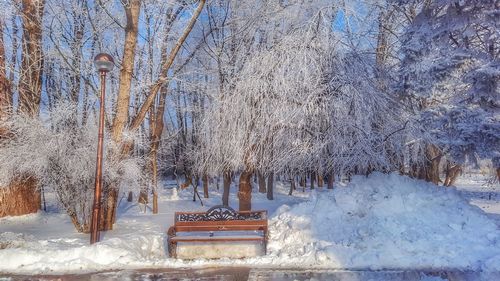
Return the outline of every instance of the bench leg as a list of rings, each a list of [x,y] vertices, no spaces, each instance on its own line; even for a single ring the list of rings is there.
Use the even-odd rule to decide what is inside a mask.
[[[177,243],[172,241],[168,241],[168,251],[171,258],[177,258],[176,249],[177,247]]]

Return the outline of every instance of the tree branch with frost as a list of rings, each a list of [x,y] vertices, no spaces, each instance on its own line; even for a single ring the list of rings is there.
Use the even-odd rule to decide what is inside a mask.
[[[170,68],[173,63],[175,58],[181,47],[184,42],[193,28],[196,21],[202,10],[206,0],[199,0],[198,8],[197,7],[183,33],[171,51],[166,61],[162,64],[160,75],[156,82],[152,85],[148,95],[138,111],[138,113],[133,118],[129,127],[130,130],[136,130],[140,125],[144,119],[147,112],[153,103],[156,96],[160,89],[167,80],[168,78],[168,72]]]

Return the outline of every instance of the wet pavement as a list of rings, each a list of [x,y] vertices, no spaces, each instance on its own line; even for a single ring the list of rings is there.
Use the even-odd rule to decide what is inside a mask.
[[[233,281],[245,280],[254,281],[303,281],[307,280],[356,281],[384,281],[389,280],[400,281],[439,281],[444,280],[455,281],[500,280],[500,273],[484,273],[472,271],[460,271],[456,270],[442,271],[393,270],[369,271],[360,270],[358,271],[336,270],[305,270],[283,269],[257,269],[230,267],[232,268],[177,269],[145,269],[112,271],[81,274],[59,275],[38,275],[34,276],[26,275],[2,275],[0,272],[0,281],[22,281],[26,280],[49,281],[82,281],[86,280],[99,281],[138,280],[151,281],[156,280],[160,281],[185,280],[195,280],[206,281],[210,280]]]

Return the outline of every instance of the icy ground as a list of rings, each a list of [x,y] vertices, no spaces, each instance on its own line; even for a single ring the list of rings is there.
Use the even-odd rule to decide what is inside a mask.
[[[270,216],[270,237],[267,256],[240,260],[197,260],[188,262],[168,258],[165,251],[166,229],[172,224],[174,211],[206,210],[209,206],[220,204],[221,193],[215,189],[215,185],[211,186],[210,199],[204,199],[204,208],[197,202],[192,202],[192,188],[175,193],[174,182],[167,182],[161,191],[160,202],[160,214],[152,215],[150,209],[144,214],[138,204],[121,201],[114,230],[102,234],[102,242],[92,246],[88,246],[89,236],[75,232],[71,223],[65,214],[58,213],[54,205],[49,205],[50,211],[21,217],[0,219],[0,273],[37,274],[77,273],[107,270],[143,268],[195,268],[219,266],[248,266],[260,268],[331,269],[380,269],[437,270],[500,271],[500,189],[498,185],[485,186],[483,178],[466,176],[457,184],[460,188],[445,188],[395,175],[385,175],[376,173],[368,177],[355,177],[350,184],[337,184],[334,191],[323,189],[303,192],[299,188],[292,197],[287,196],[288,185],[277,184],[275,201],[268,201],[264,195],[253,191],[253,209],[268,209]],[[231,195],[230,206],[237,207],[236,192],[233,186]]]
[[[278,269],[231,267],[214,267],[212,268],[184,269],[152,269],[124,270],[88,273],[83,274],[47,275],[38,275],[36,280],[41,281],[86,281],[90,280],[95,281],[120,281],[118,280],[163,281],[194,280],[201,281],[306,281],[416,281],[476,281],[480,280],[495,281],[500,279],[500,275],[488,275],[486,279],[481,273],[470,271],[442,271],[438,272],[434,271],[410,271],[406,270],[378,271],[362,271],[311,269],[307,270],[301,269]],[[33,280],[33,275],[10,275],[4,279],[0,278],[3,281],[20,281]]]

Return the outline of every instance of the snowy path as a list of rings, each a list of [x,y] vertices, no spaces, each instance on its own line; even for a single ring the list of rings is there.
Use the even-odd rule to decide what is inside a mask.
[[[40,280],[79,281],[95,280],[104,281],[130,280],[147,281],[153,280],[162,281],[185,280],[212,281],[296,281],[305,280],[309,281],[324,280],[349,281],[426,281],[477,281],[485,278],[480,273],[471,271],[443,271],[439,272],[433,271],[361,271],[331,270],[307,270],[285,269],[255,269],[243,267],[234,267],[222,268],[189,269],[122,270],[75,275],[41,275],[37,276]],[[3,277],[9,281],[22,281],[32,279],[34,276],[24,275],[7,275]],[[490,280],[500,280],[500,274],[491,274],[486,277]]]
[[[479,207],[490,217],[496,221],[498,226],[500,227],[500,184],[498,183],[490,184],[491,178],[478,175],[466,174],[460,177],[456,185],[458,190],[462,193],[464,197],[468,199],[470,203]]]

